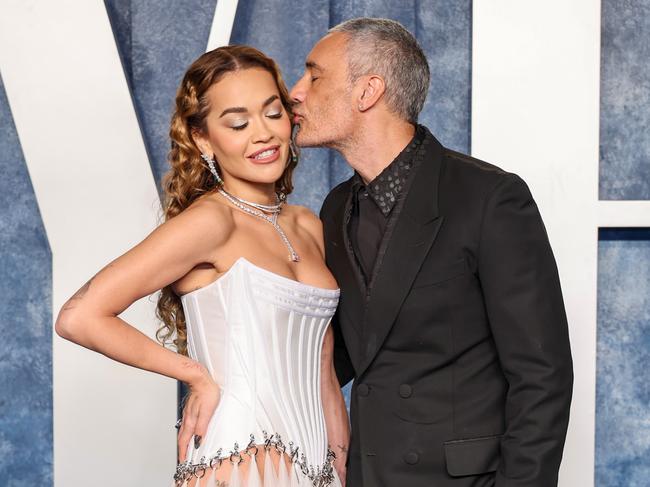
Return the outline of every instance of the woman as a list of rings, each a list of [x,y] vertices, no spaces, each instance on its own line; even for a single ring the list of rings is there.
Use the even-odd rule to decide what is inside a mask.
[[[227,46],[204,54],[190,66],[178,90],[171,125],[171,169],[164,180],[166,221],[135,247],[108,265],[69,299],[60,312],[55,326],[58,335],[129,365],[156,372],[187,383],[190,392],[184,406],[178,438],[179,459],[174,482],[179,486],[253,486],[338,485],[345,476],[345,459],[349,433],[346,409],[332,363],[333,335],[328,326],[338,301],[337,285],[324,263],[321,222],[307,209],[284,203],[292,188],[291,176],[297,161],[291,140],[290,106],[287,91],[275,62],[247,46]],[[135,301],[162,288],[157,310],[164,323],[157,336],[164,343],[173,337],[178,353],[160,346],[117,316]]]

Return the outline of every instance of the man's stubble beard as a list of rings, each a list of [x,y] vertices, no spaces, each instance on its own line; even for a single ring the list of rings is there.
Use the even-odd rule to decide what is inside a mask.
[[[322,130],[323,124],[317,124],[316,128],[310,129],[310,133],[304,134],[304,135],[301,141],[301,133],[302,127],[299,128],[296,137],[296,142],[299,147],[310,148],[326,148],[338,151],[340,152],[342,149],[348,145],[348,141],[349,135],[346,137],[345,129],[339,132],[335,127],[330,134]],[[337,123],[333,125],[337,128]]]
[[[341,152],[343,148],[349,145],[350,134],[346,134],[346,129],[341,130],[341,125],[348,127],[351,123],[349,119],[350,115],[348,112],[342,117],[337,117],[350,104],[349,100],[352,95],[352,86],[349,86],[344,89],[331,94],[322,101],[320,107],[329,107],[325,110],[326,114],[322,111],[311,114],[310,119],[316,122],[311,125],[316,127],[311,129],[306,140],[300,141],[300,129],[296,138],[296,142],[300,147],[323,148],[327,148]],[[328,131],[322,129],[329,124]],[[334,124],[333,120],[340,121]]]

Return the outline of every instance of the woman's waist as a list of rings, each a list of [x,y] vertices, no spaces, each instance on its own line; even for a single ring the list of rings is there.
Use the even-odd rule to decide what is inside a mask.
[[[324,422],[324,414],[320,398],[317,394],[282,394],[269,391],[253,390],[247,387],[230,385],[221,389],[221,397],[218,406],[213,415],[215,421],[221,418],[232,421],[236,424],[258,425],[272,431],[274,425],[280,425],[285,424],[287,428],[294,431],[304,428],[310,428],[315,432],[316,425]],[[236,417],[241,419],[234,422]],[[248,431],[249,434],[256,431]]]
[[[321,386],[320,375],[315,367],[306,368],[303,364],[298,364],[289,370],[282,370],[282,373],[272,373],[269,368],[255,370],[240,364],[233,364],[226,373],[213,372],[212,377],[219,386],[223,395],[229,395],[243,403],[251,403],[274,404],[285,409],[293,409],[318,408],[320,404],[320,390]]]
[[[205,435],[198,449],[194,449],[192,442],[189,446],[187,458],[196,464],[203,458],[209,461],[215,457],[222,458],[244,452],[250,453],[255,446],[284,453],[301,464],[312,466],[321,465],[328,462],[328,445],[322,408],[318,407],[311,411],[306,411],[301,408],[284,407],[274,402],[266,403],[262,401],[253,404],[247,397],[239,397],[235,394],[224,391],[217,408],[210,421]]]

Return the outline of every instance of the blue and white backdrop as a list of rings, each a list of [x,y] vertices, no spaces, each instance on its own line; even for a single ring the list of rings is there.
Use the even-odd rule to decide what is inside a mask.
[[[296,3],[289,0],[109,0],[105,2],[77,0],[1,0],[0,5],[0,233],[0,486],[106,486],[167,485],[175,463],[176,382],[132,369],[54,337],[53,320],[64,299],[107,262],[137,243],[159,222],[158,182],[166,167],[167,127],[175,89],[186,66],[203,51],[229,42],[253,44],[278,60],[289,85],[298,79],[306,53],[328,27],[353,16],[379,16],[397,19],[415,34],[428,55],[433,75],[429,96],[421,120],[447,145],[517,172],[527,180],[539,204],[558,261],[571,329],[576,381],[571,423],[561,474],[561,486],[648,486],[650,475],[650,202],[650,0],[447,1],[317,0]],[[350,173],[341,159],[326,150],[304,151],[292,200],[317,210],[327,190]],[[124,317],[151,337],[155,330],[153,297],[132,305]]]

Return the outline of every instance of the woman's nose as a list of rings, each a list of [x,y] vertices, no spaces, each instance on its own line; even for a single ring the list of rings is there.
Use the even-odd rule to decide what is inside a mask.
[[[259,121],[261,122],[255,124],[255,129],[253,138],[253,142],[257,143],[260,142],[268,142],[273,136],[272,132],[264,121]]]

